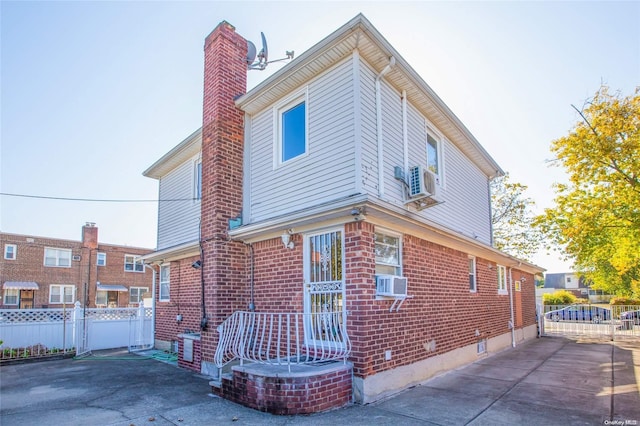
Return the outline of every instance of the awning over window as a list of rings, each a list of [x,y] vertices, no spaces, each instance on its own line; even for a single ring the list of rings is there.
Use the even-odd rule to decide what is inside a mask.
[[[8,281],[3,284],[3,289],[10,289],[31,290],[39,290],[39,285],[35,282],[14,282]]]
[[[129,292],[128,288],[122,285],[114,284],[104,284],[98,283],[97,286],[97,290],[100,291],[112,291]]]

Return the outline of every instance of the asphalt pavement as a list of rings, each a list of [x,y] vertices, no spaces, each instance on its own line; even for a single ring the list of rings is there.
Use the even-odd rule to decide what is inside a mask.
[[[164,426],[169,425],[299,425],[498,425],[640,425],[640,341],[584,341],[561,338],[541,338],[481,359],[471,365],[449,372],[381,401],[363,406],[354,404],[338,410],[306,416],[277,416],[250,409],[211,395],[208,378],[168,363],[120,350],[100,351],[85,359],[66,359],[0,366],[0,422],[1,426],[64,425]]]

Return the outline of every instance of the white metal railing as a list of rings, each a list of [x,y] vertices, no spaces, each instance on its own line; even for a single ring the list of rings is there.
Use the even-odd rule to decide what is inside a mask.
[[[274,313],[237,311],[218,326],[219,340],[214,359],[216,366],[221,369],[225,365],[235,359],[239,359],[241,364],[245,361],[266,364],[289,366],[299,364],[311,364],[337,360],[346,361],[352,348],[346,330],[343,312],[324,312],[308,314],[298,313]]]
[[[640,306],[630,306],[599,304],[591,304],[589,305],[563,305],[559,306],[543,305],[538,305],[539,327],[542,335],[550,336],[555,335],[565,336],[578,335],[583,335],[597,337],[604,337],[612,339],[623,338],[640,339]]]

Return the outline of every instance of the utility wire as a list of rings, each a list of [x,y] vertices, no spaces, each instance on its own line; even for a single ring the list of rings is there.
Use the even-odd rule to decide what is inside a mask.
[[[0,192],[0,196],[4,196],[25,198],[40,199],[53,200],[70,201],[93,202],[129,203],[159,202],[195,201],[197,198],[164,199],[160,200],[156,199],[101,199],[79,198],[62,197],[44,196],[35,195],[17,194]]]

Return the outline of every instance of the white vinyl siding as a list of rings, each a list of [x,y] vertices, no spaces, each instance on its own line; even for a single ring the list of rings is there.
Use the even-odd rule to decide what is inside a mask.
[[[159,194],[160,200],[158,210],[158,250],[193,241],[197,241],[201,204],[193,201],[194,169],[197,159],[193,158],[185,162],[161,178],[159,184]],[[162,200],[184,200],[182,201],[172,201],[162,202]]]
[[[491,244],[491,234],[488,177],[412,105],[409,98],[407,104],[408,166],[421,165],[426,168],[427,164],[427,128],[432,128],[440,143],[440,164],[443,174],[440,187],[440,198],[443,203],[416,213],[426,219],[431,220],[452,230],[474,238],[486,244]],[[384,189],[383,200],[399,206],[404,206],[404,188],[394,177],[394,166],[404,167],[404,149],[402,135],[402,103],[401,94],[391,87],[383,78],[381,82],[382,90],[382,99],[384,155]],[[376,75],[367,63],[361,62],[361,79],[362,167],[363,190],[372,195],[378,196],[376,121],[374,80]]]
[[[353,95],[353,74],[351,57],[334,67],[307,85],[308,95],[308,152],[303,156],[274,168],[278,161],[274,161],[274,131],[273,108],[271,107],[251,117],[250,136],[252,134],[250,160],[250,211],[245,217],[245,224],[263,220],[354,194],[355,188],[354,100]]]

